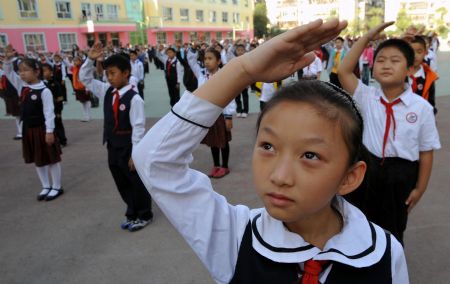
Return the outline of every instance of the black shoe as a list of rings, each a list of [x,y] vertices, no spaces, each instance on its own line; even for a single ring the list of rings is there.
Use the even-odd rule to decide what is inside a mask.
[[[12,138],[14,139],[12,140],[22,140],[22,136],[16,136]]]
[[[152,222],[153,218],[152,218],[148,220],[144,220],[138,219],[132,222],[132,224],[128,226],[128,230],[131,232],[134,232],[142,229]]]
[[[49,193],[53,191],[57,191],[57,194],[55,195],[51,195],[47,194],[47,196],[45,198],[46,201],[51,201],[57,198],[64,193],[64,191],[61,187],[61,189],[52,189]]]
[[[51,188],[43,188],[43,189],[39,194],[37,197],[37,200],[40,201],[44,200],[47,196],[48,194],[51,190]]]

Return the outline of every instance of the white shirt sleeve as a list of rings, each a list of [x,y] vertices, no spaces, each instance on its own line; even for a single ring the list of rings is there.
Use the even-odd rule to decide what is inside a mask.
[[[409,284],[409,279],[406,261],[403,248],[396,238],[391,235],[391,262],[392,284]]]
[[[65,63],[63,62],[61,62],[62,79],[64,81],[67,76],[66,67]]]
[[[197,52],[195,53],[193,52],[189,49],[187,53],[187,60],[190,67],[197,79],[200,78],[202,69],[199,65],[197,61],[198,57],[198,53]]]
[[[41,96],[43,104],[43,109],[45,120],[46,129],[46,133],[53,133],[55,126],[54,121],[55,117],[54,110],[53,97],[51,91],[47,88],[46,88],[42,91]]]
[[[441,146],[438,131],[436,126],[435,117],[433,111],[433,107],[430,105],[428,103],[422,112],[423,117],[419,132],[419,151],[424,151],[437,150],[441,148]]]
[[[176,64],[177,78],[177,83],[181,85],[181,83],[183,80],[184,72],[184,68],[178,59]]]
[[[131,100],[129,117],[130,115],[130,123],[132,127],[132,142],[133,146],[139,143],[143,137],[145,133],[145,113],[144,102],[139,95],[135,95]]]
[[[16,89],[19,96],[20,96],[20,92],[23,86],[23,82],[22,80],[16,72],[14,72],[13,64],[11,60],[5,60],[3,64],[3,69],[4,73],[7,78]]]
[[[94,61],[88,58],[83,64],[80,69],[79,74],[79,79],[87,89],[91,91],[93,94],[99,98],[103,98],[105,96],[106,92],[110,87],[111,85],[108,83],[103,82],[99,80],[94,79]]]
[[[192,154],[222,111],[220,107],[216,106],[189,93],[185,92],[180,101],[174,106],[173,110],[177,115],[170,113],[163,117],[151,128],[138,145],[134,147],[132,157],[138,173],[150,194],[169,220],[185,239],[209,271],[216,282],[221,283],[229,283],[233,275],[243,234],[250,218],[250,210],[243,205],[231,206],[224,197],[213,191],[210,179],[204,174],[188,167],[193,159]]]
[[[138,73],[139,77],[138,77],[140,81],[143,80],[144,80],[144,68],[142,62],[139,61],[138,65],[137,63],[138,69]]]
[[[358,80],[358,85],[353,95],[354,100],[357,104],[363,114],[366,112],[366,109],[369,104],[369,100],[372,96],[371,95],[375,93],[375,88],[370,86],[365,85],[361,80]]]
[[[168,61],[168,57],[165,53],[165,50],[164,50],[161,52],[160,52],[157,50],[155,50],[155,54],[158,59],[163,62],[165,66],[167,59]]]

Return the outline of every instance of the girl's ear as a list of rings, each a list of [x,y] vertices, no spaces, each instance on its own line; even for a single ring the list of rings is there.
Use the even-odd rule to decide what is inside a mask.
[[[367,164],[363,161],[358,161],[358,162],[351,166],[351,167],[348,171],[341,184],[337,193],[338,194],[343,196],[355,190],[360,186],[364,179],[365,174],[367,169]]]

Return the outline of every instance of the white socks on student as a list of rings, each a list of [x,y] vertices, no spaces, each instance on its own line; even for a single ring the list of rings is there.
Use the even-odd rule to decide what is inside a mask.
[[[42,185],[43,190],[42,190],[41,194],[46,194],[50,191],[49,190],[45,190],[50,188],[57,189],[61,189],[61,167],[60,162],[46,166],[40,167],[36,167],[36,169],[37,173]],[[58,193],[56,190],[52,190],[49,194],[50,196],[54,196]],[[52,186],[50,186],[49,174],[51,175],[52,179]]]
[[[20,116],[16,116],[15,118],[16,122],[16,137],[22,137],[22,122],[20,118]]]
[[[89,121],[91,117],[91,102],[89,101],[85,102],[83,102],[82,105],[84,114],[84,118],[83,121]]]

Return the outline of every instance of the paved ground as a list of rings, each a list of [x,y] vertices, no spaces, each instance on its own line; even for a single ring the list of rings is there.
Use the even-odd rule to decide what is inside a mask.
[[[142,232],[130,233],[120,230],[124,208],[107,167],[106,160],[106,150],[101,144],[102,120],[95,119],[87,124],[79,122],[81,106],[71,98],[64,114],[69,146],[63,150],[63,182],[66,192],[61,198],[53,202],[37,202],[35,198],[40,189],[39,182],[33,166],[24,164],[21,155],[20,142],[13,141],[14,128],[12,120],[0,120],[0,283],[212,283],[211,278],[193,253],[156,206],[154,222]],[[450,96],[440,96],[438,100],[439,111],[438,122],[443,148],[437,153],[432,176],[428,191],[411,215],[406,237],[406,253],[410,271],[411,283],[448,283],[450,276],[450,242],[448,238],[450,234],[450,196],[447,189],[450,179],[448,164],[450,156],[447,146],[450,142]],[[252,188],[249,166],[257,114],[252,114],[246,119],[236,119],[231,146],[230,166],[233,172],[222,180],[212,180],[216,190],[227,197],[230,203],[256,207],[261,205]],[[151,78],[147,78],[147,116],[158,116],[167,111],[168,99],[161,72],[153,69]],[[210,170],[211,159],[208,147],[202,146],[196,151],[193,167],[205,172]],[[442,95],[450,88],[448,80],[449,67],[441,63],[447,77],[440,79],[437,92]],[[252,95],[251,108],[256,111],[258,104]],[[440,55],[449,65],[450,53]],[[147,127],[151,126],[158,118],[148,118]],[[96,110],[97,117],[101,117],[101,110]]]

